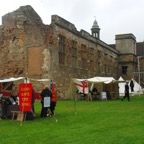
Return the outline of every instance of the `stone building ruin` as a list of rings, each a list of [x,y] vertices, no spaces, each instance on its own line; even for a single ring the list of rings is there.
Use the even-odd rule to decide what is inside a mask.
[[[2,17],[2,24],[0,27],[0,47],[1,51],[0,55],[1,59],[0,64],[1,67],[0,72],[0,78],[9,77],[15,77],[24,76],[39,79],[44,78],[48,78],[54,81],[56,86],[57,91],[61,97],[65,97],[66,92],[70,84],[71,78],[88,78],[96,76],[111,76],[117,79],[121,76],[126,79],[130,79],[133,78],[138,79],[138,76],[133,73],[133,72],[137,71],[138,64],[137,59],[137,44],[135,36],[132,33],[116,35],[116,43],[112,45],[107,44],[100,39],[100,28],[96,20],[94,22],[91,29],[91,34],[83,30],[78,31],[74,25],[61,17],[57,15],[52,15],[50,25],[44,25],[40,17],[31,6],[27,5],[28,6],[22,6],[18,9],[12,12],[7,14]],[[38,82],[35,86],[39,89],[42,88]],[[140,49],[144,47],[142,43],[138,43],[141,44]]]

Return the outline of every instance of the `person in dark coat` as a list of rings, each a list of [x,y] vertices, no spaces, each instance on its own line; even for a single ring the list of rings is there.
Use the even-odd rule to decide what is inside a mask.
[[[125,87],[125,95],[122,99],[122,102],[125,98],[129,99],[127,100],[130,101],[129,91],[129,87],[128,83],[130,82],[126,82]]]
[[[47,117],[48,108],[50,107],[45,107],[44,104],[44,98],[46,97],[50,97],[51,99],[52,95],[52,94],[50,90],[47,85],[46,85],[44,89],[42,90],[41,95],[41,105],[42,103],[41,115],[39,116],[43,117]]]
[[[94,94],[97,93],[97,88],[95,86],[92,91]]]
[[[134,92],[134,83],[132,79],[130,82],[131,92]]]

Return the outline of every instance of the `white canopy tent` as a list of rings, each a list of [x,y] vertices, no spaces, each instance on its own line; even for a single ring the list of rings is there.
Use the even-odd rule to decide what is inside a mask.
[[[97,88],[97,89],[99,93],[106,92],[110,95],[114,95],[109,97],[113,98],[111,97],[116,98],[117,98],[119,94],[118,93],[118,80],[116,80],[112,77],[94,77],[92,78],[85,79],[81,79],[73,78],[72,80],[69,88],[66,94],[67,96],[67,98],[73,98],[73,97],[75,94],[77,90],[76,86],[75,85],[76,81],[80,81],[79,82],[86,80],[88,81],[88,87],[90,91],[94,86]]]
[[[20,77],[16,78],[12,77],[10,78],[8,78],[0,79],[0,83],[9,82],[11,82],[23,80],[24,83],[30,83],[31,81],[35,82],[33,81],[40,82],[50,82],[50,79],[34,79],[26,77]]]
[[[96,83],[103,83],[108,84],[112,82],[116,82],[116,80],[112,77],[95,77],[87,79],[89,82]]]
[[[7,82],[11,82],[21,80],[25,79],[25,77],[20,77],[16,78],[12,77],[10,78],[0,79],[0,83]]]
[[[51,80],[49,79],[36,79],[28,78],[28,81],[32,81],[45,82],[49,82]]]

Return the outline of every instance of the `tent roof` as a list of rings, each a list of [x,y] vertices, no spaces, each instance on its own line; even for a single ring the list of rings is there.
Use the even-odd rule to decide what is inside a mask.
[[[33,81],[46,82],[51,80],[49,79],[33,79],[29,78],[29,80]]]
[[[20,77],[16,78],[10,77],[12,78],[0,79],[0,83],[7,82],[17,81],[20,80],[25,79],[25,77]]]
[[[113,82],[117,81],[112,77],[97,77],[99,80],[107,84]]]
[[[100,83],[104,83],[106,84],[117,81],[112,77],[95,77],[93,78],[88,79],[89,82]]]
[[[12,77],[10,78],[0,79],[0,83],[7,82],[11,82],[21,80],[26,79],[26,77],[20,77],[16,78]],[[51,80],[49,79],[34,79],[28,78],[28,80],[37,81],[42,82],[46,82]]]
[[[125,82],[125,80],[120,76],[118,80],[120,82]]]
[[[112,77],[92,77],[94,78],[84,79],[78,79],[74,78],[79,81],[87,80],[88,82],[97,83],[103,83],[107,84],[112,82],[116,82],[116,80]]]

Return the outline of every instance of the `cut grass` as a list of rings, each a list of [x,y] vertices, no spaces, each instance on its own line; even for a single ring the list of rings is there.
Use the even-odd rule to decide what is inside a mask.
[[[144,96],[134,96],[136,97],[131,97],[131,101],[129,102],[126,100],[122,102],[121,100],[101,101],[86,102],[84,101],[78,101],[75,103],[72,101],[58,101],[56,108],[56,117],[39,118],[41,107],[40,101],[35,103],[35,108],[37,117],[32,121],[25,121],[22,123],[16,121],[8,120],[0,120],[0,144],[61,144],[142,144],[144,140],[144,132],[143,134],[144,126]],[[57,118],[58,122],[55,122]]]

